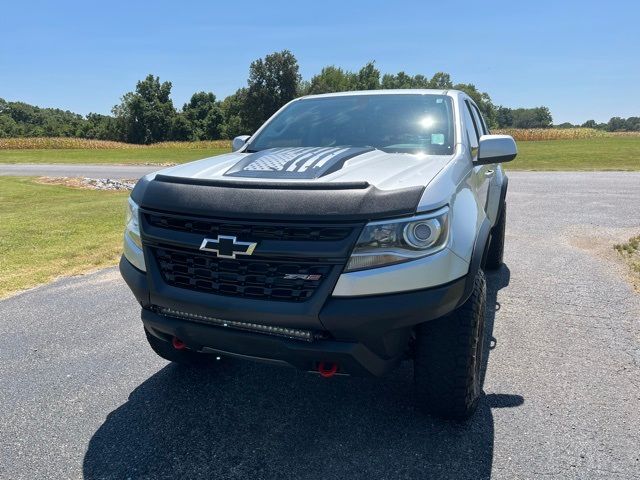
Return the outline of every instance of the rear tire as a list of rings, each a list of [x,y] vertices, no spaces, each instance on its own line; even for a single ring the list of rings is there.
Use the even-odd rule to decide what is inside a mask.
[[[145,327],[144,331],[148,342],[152,349],[156,354],[164,359],[181,365],[194,366],[207,366],[213,364],[213,357],[211,354],[201,353],[186,349],[181,350],[175,349],[170,341],[163,340],[153,335]]]
[[[500,215],[496,224],[492,229],[491,234],[491,239],[486,258],[485,268],[489,270],[495,270],[500,268],[503,263],[504,245],[505,241],[506,219],[506,203],[503,203],[501,210]]]
[[[486,283],[483,271],[479,270],[474,280],[473,292],[467,301],[445,317],[424,323],[417,327],[414,364],[414,377],[418,407],[429,413],[442,418],[464,420],[474,413],[482,390],[483,376],[481,370],[484,348],[484,331],[486,296]]]

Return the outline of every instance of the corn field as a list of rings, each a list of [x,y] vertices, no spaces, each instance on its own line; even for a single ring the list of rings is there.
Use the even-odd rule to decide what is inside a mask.
[[[14,149],[18,150],[27,149],[93,149],[97,150],[108,149],[174,149],[178,148],[183,149],[191,149],[195,150],[202,149],[231,148],[231,142],[227,140],[204,141],[190,142],[165,142],[148,145],[139,145],[113,141],[58,137],[35,137],[31,138],[0,138],[0,150],[5,150]]]
[[[231,149],[231,142],[227,140],[202,141],[186,142],[163,142],[150,145],[139,145],[113,141],[60,137],[34,137],[30,138],[0,138],[0,150],[47,149],[93,149],[97,150],[110,149],[187,149],[191,150],[208,149]],[[584,139],[608,137],[640,137],[640,132],[607,132],[600,130],[585,128],[574,128],[562,129],[550,128],[548,129],[494,129],[491,133],[512,135],[516,141],[535,141]]]
[[[547,129],[496,129],[491,133],[511,135],[516,141],[531,141],[554,140],[586,139],[609,136],[608,132],[587,128],[574,128],[560,129],[551,128]]]
[[[601,130],[586,128],[570,128],[562,129],[558,128],[540,129],[513,129],[494,129],[491,133],[500,134],[505,134],[513,136],[515,140],[520,141],[568,140],[610,137],[640,137],[640,132],[609,132]]]

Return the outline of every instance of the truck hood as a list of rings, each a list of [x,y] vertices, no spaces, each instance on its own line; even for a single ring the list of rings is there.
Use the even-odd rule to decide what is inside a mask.
[[[255,182],[256,188],[260,188],[260,184],[284,182],[291,183],[301,182],[318,184],[364,182],[381,190],[392,190],[410,187],[426,186],[445,165],[451,160],[453,156],[398,153],[388,153],[371,148],[355,147],[343,147],[305,148],[275,148],[252,153],[231,153],[209,158],[161,170],[158,174],[186,179],[213,180],[220,182],[229,181],[230,187],[239,180],[246,184]]]

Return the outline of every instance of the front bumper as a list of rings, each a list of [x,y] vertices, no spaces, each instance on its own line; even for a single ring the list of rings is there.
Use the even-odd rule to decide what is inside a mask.
[[[159,306],[221,318],[278,325],[278,314],[247,310],[243,308],[233,309],[236,299],[186,291],[182,297],[179,289],[164,289],[165,296],[151,294],[146,274],[136,268],[123,257],[120,263],[120,272],[142,306],[142,321],[150,333],[164,339],[177,336],[190,348],[197,351],[244,357],[290,365],[305,370],[314,370],[319,362],[331,362],[339,365],[339,373],[359,375],[382,375],[394,368],[405,354],[413,326],[442,316],[450,312],[464,300],[466,276],[437,287],[410,292],[360,297],[328,297],[317,313],[313,323],[326,333],[327,338],[308,342],[226,328],[158,314],[155,306]],[[297,325],[294,315],[287,315],[284,323],[290,327],[309,328],[308,319]],[[267,301],[257,301],[266,304],[272,303]]]

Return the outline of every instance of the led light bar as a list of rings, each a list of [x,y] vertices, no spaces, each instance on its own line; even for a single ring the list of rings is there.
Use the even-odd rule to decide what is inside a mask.
[[[307,330],[284,327],[264,325],[253,323],[221,319],[172,309],[163,307],[158,307],[158,312],[162,315],[205,323],[223,327],[279,336],[297,340],[301,340],[311,342],[314,340],[314,332]]]

